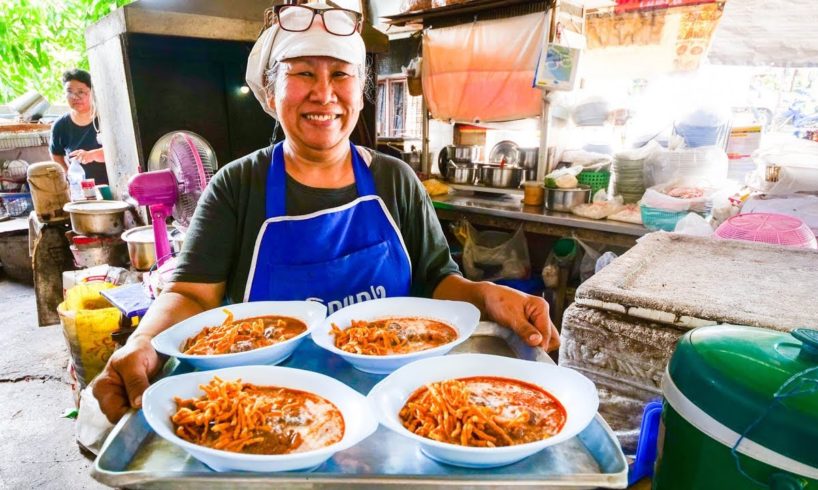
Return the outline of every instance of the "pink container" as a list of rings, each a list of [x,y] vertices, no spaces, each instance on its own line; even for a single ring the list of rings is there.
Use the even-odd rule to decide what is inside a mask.
[[[807,225],[800,219],[789,215],[766,213],[740,214],[729,219],[718,227],[715,232],[715,237],[720,239],[753,241],[798,248],[817,249],[818,245],[815,235]]]

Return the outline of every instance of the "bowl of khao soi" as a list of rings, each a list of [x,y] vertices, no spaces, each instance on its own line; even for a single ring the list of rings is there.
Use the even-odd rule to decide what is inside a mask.
[[[148,388],[143,396],[143,409],[147,422],[157,434],[216,471],[292,471],[317,467],[337,452],[353,446],[373,433],[379,425],[365,397],[339,381],[322,374],[304,370],[274,366],[240,366],[210,371],[201,371],[164,378]]]
[[[576,371],[555,365],[484,354],[457,354],[420,360],[396,370],[372,388],[368,396],[381,422],[387,428],[417,442],[425,455],[439,462],[464,467],[485,468],[511,464],[546,448],[574,437],[586,428],[596,414],[599,402],[596,388],[592,382]]]
[[[309,333],[325,319],[327,307],[314,301],[262,301],[235,304],[209,310],[189,318],[169,328],[152,339],[152,345],[158,352],[187,361],[197,369],[212,369],[257,364],[277,364],[288,358]]]
[[[322,348],[340,356],[359,370],[377,374],[385,374],[416,360],[445,354],[471,336],[480,321],[480,311],[470,303],[409,297],[393,297],[362,302],[340,309],[326,318],[311,334],[313,341]]]

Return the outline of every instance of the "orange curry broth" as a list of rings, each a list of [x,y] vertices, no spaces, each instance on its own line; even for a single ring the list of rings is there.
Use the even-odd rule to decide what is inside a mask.
[[[267,386],[258,386],[248,383],[226,382],[214,377],[210,384],[201,386],[206,393],[198,398],[182,399],[176,398],[177,412],[171,417],[176,435],[185,440],[211,448],[250,454],[282,454],[302,452],[326,447],[341,440],[345,430],[344,417],[333,403],[317,395],[299,390]]]
[[[440,321],[417,317],[392,317],[370,321],[353,320],[350,327],[342,330],[333,324],[331,334],[335,336],[335,346],[347,352],[368,355],[391,355],[411,353],[431,349],[449,343],[457,339],[458,333],[454,328]]]
[[[567,417],[566,410],[558,400],[542,388],[522,381],[500,377],[478,376],[431,383],[416,390],[409,398],[399,414],[404,427],[417,434],[438,441],[467,446],[496,447],[528,443],[552,437],[562,431]],[[436,395],[430,391],[430,386]]]
[[[283,316],[269,315],[229,321],[221,325],[203,328],[198,334],[186,340],[183,344],[181,349],[184,354],[205,355],[216,355],[243,352],[268,346],[288,340],[307,330],[306,324],[299,319]]]

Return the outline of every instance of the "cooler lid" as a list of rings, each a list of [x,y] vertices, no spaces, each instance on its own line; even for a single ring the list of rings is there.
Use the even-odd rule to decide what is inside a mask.
[[[758,328],[735,326],[715,326],[696,329],[685,334],[680,340],[668,368],[669,377],[677,390],[691,403],[724,426],[752,442],[818,470],[818,363],[818,330],[796,329],[789,334]]]
[[[53,162],[42,162],[31,164],[27,167],[27,176],[28,178],[48,175],[55,172],[64,178],[65,172],[63,168],[59,163]]]
[[[749,325],[785,331],[801,327],[818,328],[818,302],[814,298],[818,285],[818,251],[782,247],[750,242],[725,241],[668,233],[652,233],[640,239],[637,245],[581,285],[576,291],[576,302],[586,306],[615,311],[648,320],[688,328],[719,324]]]

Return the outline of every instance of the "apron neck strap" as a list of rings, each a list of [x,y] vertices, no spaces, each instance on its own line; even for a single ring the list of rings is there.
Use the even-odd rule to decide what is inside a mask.
[[[283,141],[276,144],[273,150],[270,167],[268,173],[266,191],[266,214],[268,219],[286,215],[286,182],[287,178],[285,164],[283,145]],[[359,197],[376,194],[375,189],[374,179],[367,165],[354,145],[350,141],[351,158],[357,193]]]

